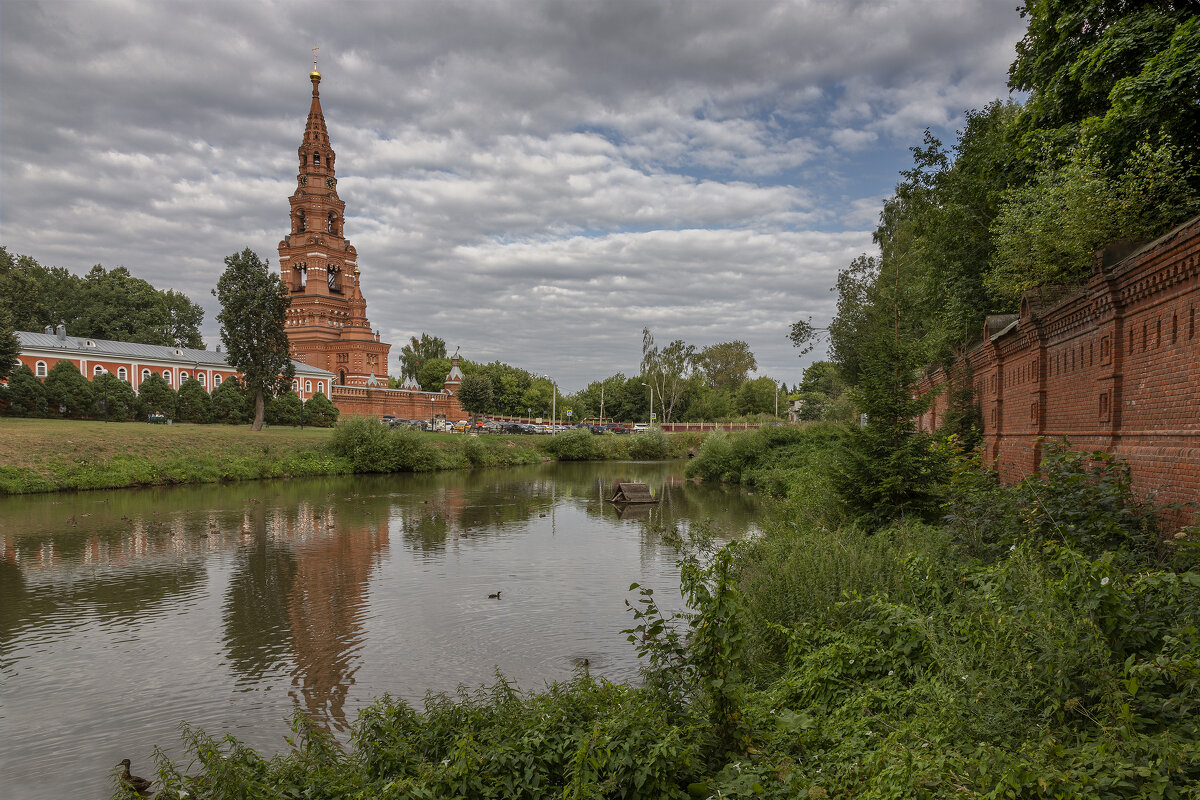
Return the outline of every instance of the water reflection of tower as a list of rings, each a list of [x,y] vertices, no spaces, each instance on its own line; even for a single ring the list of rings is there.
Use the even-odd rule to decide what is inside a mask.
[[[363,642],[367,584],[372,568],[388,545],[386,500],[347,498],[344,502],[322,508],[303,504],[290,513],[282,506],[269,509],[257,501],[248,508],[242,524],[242,540],[225,607],[226,644],[232,665],[245,685],[260,685],[265,675],[287,669],[293,682],[292,695],[311,716],[339,728],[347,727],[344,704],[357,667],[356,654]]]
[[[296,555],[294,576],[287,600],[288,617],[295,657],[292,673],[294,690],[306,711],[316,719],[326,719],[337,729],[348,728],[344,704],[359,664],[357,655],[364,641],[368,584],[371,573],[389,542],[388,519],[384,502],[369,504],[376,513],[358,506],[342,507],[336,523],[331,509],[325,517],[310,518],[315,534]]]

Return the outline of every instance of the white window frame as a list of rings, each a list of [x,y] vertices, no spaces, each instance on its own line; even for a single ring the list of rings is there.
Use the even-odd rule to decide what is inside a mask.
[[[35,373],[36,377],[42,378],[46,377],[48,373],[46,361],[38,360],[35,365]]]
[[[149,368],[143,368],[141,373],[141,377],[140,382],[143,382],[153,374]]]
[[[128,373],[126,367],[119,367],[117,373],[117,377],[119,380],[126,381],[128,380]]]
[[[97,377],[105,372],[105,368],[101,365],[95,365],[93,368],[93,380]]]
[[[219,373],[214,376],[214,388],[220,386],[222,382],[222,377]]]
[[[201,386],[207,388],[206,379],[204,373],[197,373],[196,377],[199,382]]]
[[[168,385],[168,386],[172,386],[172,378],[171,371],[168,369],[161,372],[162,376]]]
[[[313,390],[313,385],[311,380],[306,380],[305,384],[306,388],[305,391],[311,395]]]

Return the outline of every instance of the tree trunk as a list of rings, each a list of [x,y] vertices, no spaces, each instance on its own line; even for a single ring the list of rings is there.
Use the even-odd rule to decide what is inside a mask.
[[[252,431],[260,431],[263,427],[265,408],[264,394],[262,389],[257,389],[255,396],[255,415],[252,427]]]

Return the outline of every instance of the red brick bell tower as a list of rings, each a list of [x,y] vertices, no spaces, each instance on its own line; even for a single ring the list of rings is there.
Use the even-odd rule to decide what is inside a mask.
[[[290,233],[278,244],[280,275],[290,288],[291,304],[287,319],[287,333],[295,360],[332,371],[337,386],[386,387],[390,344],[381,342],[366,317],[366,302],[361,292],[356,250],[343,235],[345,203],[337,196],[334,152],[331,146],[317,90],[322,77],[315,67],[311,74],[312,100],[302,142],[298,148],[299,166],[296,189],[290,199],[291,215]]]

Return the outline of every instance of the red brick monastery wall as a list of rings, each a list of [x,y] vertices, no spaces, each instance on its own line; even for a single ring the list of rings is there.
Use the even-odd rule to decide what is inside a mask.
[[[458,399],[453,393],[395,389],[374,389],[335,385],[331,398],[343,417],[350,415],[374,417],[389,415],[402,419],[430,420],[439,417],[456,421],[468,418]]]
[[[1045,442],[1067,437],[1075,448],[1113,453],[1130,463],[1135,490],[1143,494],[1157,489],[1159,501],[1200,501],[1200,333],[1197,329],[1197,311],[1200,306],[1200,221],[1198,217],[1113,264],[1115,247],[1101,253],[1087,286],[1068,289],[1045,288],[1031,291],[1022,298],[1020,314],[989,316],[984,327],[984,342],[963,354],[952,371],[970,376],[983,419],[984,453],[1004,480],[1011,481],[1035,471]],[[931,409],[918,420],[921,430],[936,430],[948,408],[947,392],[939,391]],[[928,371],[918,386],[922,393],[944,388],[950,378],[941,368]]]

